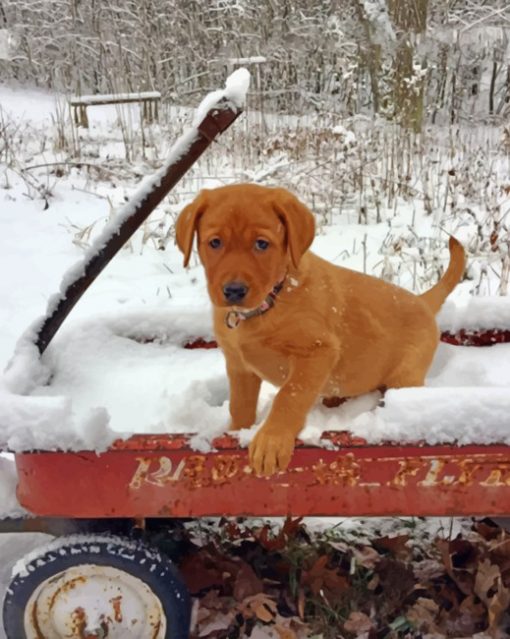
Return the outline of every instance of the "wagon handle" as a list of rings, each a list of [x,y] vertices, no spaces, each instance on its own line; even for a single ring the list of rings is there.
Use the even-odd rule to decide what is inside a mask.
[[[242,107],[223,97],[210,107],[201,122],[180,138],[172,148],[167,162],[152,179],[149,188],[141,187],[107,227],[86,254],[84,259],[64,280],[61,285],[61,292],[50,301],[47,312],[36,332],[35,344],[40,354],[43,353],[66,318],[83,294],[105,267],[167,194],[178,182],[214,140],[230,126],[242,112]]]

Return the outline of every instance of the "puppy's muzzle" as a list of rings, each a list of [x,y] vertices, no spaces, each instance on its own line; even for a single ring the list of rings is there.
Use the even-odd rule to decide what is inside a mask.
[[[245,298],[247,294],[249,289],[247,285],[242,282],[237,282],[233,281],[235,282],[230,282],[224,285],[223,290],[224,297],[226,301],[230,304],[235,304],[241,302]]]

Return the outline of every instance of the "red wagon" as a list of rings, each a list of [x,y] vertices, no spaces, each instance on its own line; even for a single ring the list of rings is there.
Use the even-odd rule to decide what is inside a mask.
[[[221,515],[240,516],[294,516],[497,515],[510,514],[510,454],[507,446],[401,445],[391,442],[376,446],[342,433],[326,433],[327,447],[298,444],[288,471],[268,479],[255,477],[247,462],[247,451],[239,446],[237,438],[226,435],[213,442],[213,452],[204,454],[191,450],[187,436],[137,436],[117,442],[105,453],[30,451],[16,454],[19,501],[35,518],[4,523],[2,530],[42,530],[57,534],[67,534],[24,559],[17,567],[4,602],[4,624],[8,639],[111,638],[185,639],[189,633],[190,599],[170,558],[146,542],[151,531],[170,519]],[[127,238],[120,228],[113,247],[107,244],[100,255],[92,258],[84,274],[71,284],[63,302],[56,306],[40,327],[37,345],[42,352],[80,295]],[[198,130],[203,148],[240,113],[228,106],[211,111]],[[456,335],[442,335],[445,341],[483,345],[510,340],[510,332],[496,331],[471,334],[464,331]],[[159,201],[151,193],[147,207],[142,200],[127,224],[128,237]],[[163,186],[168,190],[178,178],[178,172]]]
[[[109,517],[143,519],[149,517],[168,517],[179,518],[228,515],[237,516],[371,516],[415,515],[419,516],[472,515],[499,515],[510,512],[510,456],[506,445],[402,445],[392,442],[373,446],[345,432],[330,432],[323,435],[325,446],[297,445],[291,464],[287,471],[269,479],[256,476],[248,464],[247,449],[240,447],[236,436],[225,435],[213,441],[212,452],[199,453],[191,448],[187,435],[140,435],[116,442],[106,453],[33,452],[18,454],[16,460],[19,478],[18,497],[23,506],[41,516],[96,518]],[[510,341],[510,331],[461,332],[456,335],[442,334],[443,341],[479,346]],[[215,345],[199,341],[198,345],[210,347]]]
[[[181,518],[212,516],[375,516],[420,515],[426,516],[503,515],[510,514],[510,452],[505,445],[401,445],[394,443],[371,445],[346,433],[326,432],[327,447],[298,444],[288,471],[268,479],[255,476],[248,465],[246,449],[240,447],[237,438],[225,434],[213,442],[213,452],[200,453],[190,448],[188,435],[140,435],[116,442],[106,453],[33,451],[15,455],[19,480],[17,493],[20,503],[38,518],[24,522],[27,530],[37,528],[60,534],[79,531],[83,534],[59,539],[26,562],[26,566],[13,580],[4,605],[4,623],[9,637],[51,638],[70,637],[187,637],[191,602],[171,560],[141,541],[131,539],[136,530],[148,538],[165,522]],[[471,339],[481,341],[491,336],[480,333]],[[138,629],[125,635],[127,624]],[[104,537],[104,531],[118,533],[112,537]]]

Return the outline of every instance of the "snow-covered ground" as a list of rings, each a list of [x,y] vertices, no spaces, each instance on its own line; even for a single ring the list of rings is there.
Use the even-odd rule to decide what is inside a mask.
[[[0,382],[0,432],[3,442],[14,448],[57,445],[101,447],[119,433],[195,431],[198,422],[202,429],[195,439],[196,447],[205,448],[211,437],[225,429],[227,418],[227,384],[219,351],[185,351],[182,346],[189,338],[211,336],[210,315],[203,273],[195,258],[187,271],[171,237],[173,219],[199,189],[252,178],[273,185],[286,165],[282,157],[264,157],[250,170],[240,161],[228,133],[211,155],[200,162],[137,234],[129,246],[114,259],[78,304],[43,359],[51,383],[33,383],[30,397],[13,394],[20,380],[10,378],[10,391]],[[82,257],[87,246],[136,189],[139,181],[161,163],[174,140],[164,126],[148,127],[145,158],[126,161],[125,154],[136,142],[125,142],[139,123],[138,108],[91,107],[89,131],[71,130],[62,99],[43,92],[0,86],[1,121],[10,122],[9,150],[0,148],[0,367],[7,366],[21,333],[45,311],[49,298],[58,290],[63,273]],[[361,398],[335,410],[317,407],[310,416],[305,437],[316,442],[324,429],[347,428],[373,440],[387,439],[443,441],[510,441],[510,344],[481,350],[441,345],[428,379],[428,389],[389,391],[384,407],[377,407],[377,397]],[[354,211],[332,209],[321,222],[313,250],[335,263],[379,274],[387,271],[433,240],[436,261],[447,262],[446,239],[437,228],[446,222],[411,201],[392,205],[392,215],[370,225],[360,224]],[[473,267],[472,280],[461,284],[441,317],[442,327],[510,328],[510,298],[472,300],[471,291],[481,269]],[[387,239],[398,231],[404,236],[412,223],[413,233],[425,243],[390,255]],[[446,226],[472,247],[478,228],[477,223],[457,225],[451,219]],[[18,554],[33,542],[0,538],[0,557]],[[407,287],[417,282],[416,261],[399,275]],[[192,114],[175,108],[176,130],[192,121]],[[275,390],[265,386],[259,413],[262,419]],[[130,130],[121,134],[119,118]],[[245,123],[239,121],[233,125],[244,131]],[[64,129],[66,145],[58,144]],[[0,582],[5,583],[5,563]]]

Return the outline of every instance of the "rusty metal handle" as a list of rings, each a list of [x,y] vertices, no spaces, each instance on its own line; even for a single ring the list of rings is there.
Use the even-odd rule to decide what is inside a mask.
[[[42,318],[40,327],[36,333],[35,344],[42,355],[59,328],[83,294],[114,256],[129,239],[161,201],[183,176],[214,140],[230,126],[243,111],[223,97],[211,108],[198,126],[182,136],[173,148],[179,151],[173,161],[171,157],[150,190],[141,189],[121,210],[129,212],[117,226],[112,225],[109,235],[103,238],[99,247],[85,258],[84,262],[79,265],[76,276],[72,276],[70,281],[63,284],[60,295],[54,298],[54,302],[50,302],[47,314]],[[128,211],[132,206],[133,212]]]

